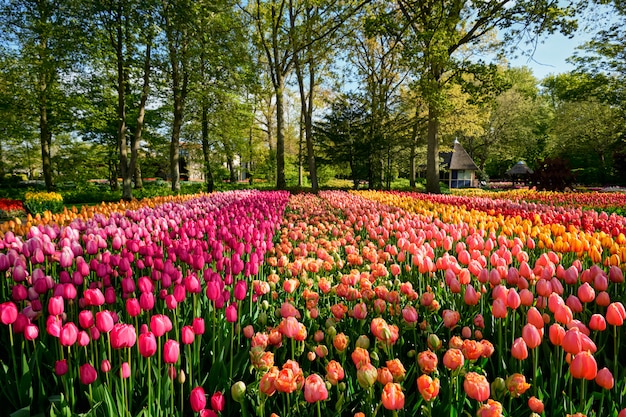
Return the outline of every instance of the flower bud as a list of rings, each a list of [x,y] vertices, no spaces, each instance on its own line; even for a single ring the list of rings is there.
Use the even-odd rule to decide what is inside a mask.
[[[234,400],[239,403],[243,403],[244,399],[245,399],[246,387],[245,383],[241,381],[238,381],[231,386],[231,395]]]

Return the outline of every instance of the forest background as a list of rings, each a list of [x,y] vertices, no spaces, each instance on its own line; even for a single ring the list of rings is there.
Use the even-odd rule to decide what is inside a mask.
[[[352,187],[387,188],[401,186],[441,193],[441,152],[450,151],[455,140],[459,140],[479,167],[483,183],[505,178],[505,172],[520,160],[535,169],[547,160],[564,162],[580,186],[626,185],[626,149],[624,141],[626,54],[626,4],[622,1],[501,1],[259,0],[241,1],[223,0],[1,0],[0,5],[0,151],[0,186],[4,194],[26,189],[71,190],[76,200],[100,188],[126,199],[144,195],[147,184],[165,184],[172,194],[188,188],[210,191],[239,182],[282,189],[292,187],[316,190],[347,179]],[[537,79],[530,67],[510,65],[524,57],[531,59],[536,46],[558,32],[570,37],[582,32],[589,35],[569,61],[573,70]]]

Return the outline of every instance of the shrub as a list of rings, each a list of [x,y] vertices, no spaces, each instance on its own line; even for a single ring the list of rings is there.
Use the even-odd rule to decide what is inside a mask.
[[[27,192],[25,195],[24,207],[32,214],[42,213],[46,211],[49,211],[53,213],[58,213],[62,211],[64,206],[63,203],[63,198],[60,193],[52,192]]]

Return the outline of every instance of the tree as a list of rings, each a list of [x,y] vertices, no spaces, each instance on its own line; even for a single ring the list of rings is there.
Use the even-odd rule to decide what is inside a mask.
[[[69,81],[72,64],[76,60],[78,52],[77,44],[81,41],[82,28],[76,24],[76,10],[72,8],[73,3],[50,0],[5,0],[0,5],[0,22],[6,29],[3,34],[5,45],[11,45],[15,50],[28,83],[26,87],[29,104],[26,115],[38,118],[38,124],[43,176],[47,190],[55,189],[51,160],[52,136],[59,131],[64,123],[69,123],[71,119],[67,112],[68,106],[64,102],[64,89],[61,85]]]
[[[136,175],[138,164],[138,153],[143,131],[147,103],[149,94],[152,68],[152,52],[155,33],[154,23],[152,18],[153,2],[132,2],[117,0],[111,2],[98,0],[94,0],[92,7],[93,14],[88,19],[95,24],[94,38],[100,41],[95,43],[91,56],[97,60],[105,74],[111,74],[110,83],[113,87],[117,97],[116,104],[116,147],[119,152],[119,168],[122,179],[122,199],[132,200],[132,181],[134,176],[136,185],[141,185],[141,175]],[[134,123],[129,120],[131,113],[135,114]]]
[[[412,50],[410,61],[417,71],[428,110],[428,147],[427,170],[427,192],[440,193],[438,156],[439,150],[439,130],[445,86],[458,72],[470,66],[470,61],[460,54],[464,47],[470,48],[476,45],[493,31],[499,28],[507,28],[506,39],[511,39],[525,33],[535,36],[543,32],[561,29],[566,32],[573,30],[573,22],[569,19],[574,11],[570,8],[563,8],[555,1],[550,0],[532,1],[495,0],[475,2],[456,0],[437,1],[431,0],[397,0],[397,4],[412,34],[407,40]]]

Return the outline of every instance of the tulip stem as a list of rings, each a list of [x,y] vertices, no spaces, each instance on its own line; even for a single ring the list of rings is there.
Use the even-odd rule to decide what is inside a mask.
[[[586,380],[587,379],[583,378],[581,380],[581,385],[580,404],[580,409],[583,410],[584,410],[585,402],[585,396]]]
[[[321,412],[321,408],[320,401],[316,401],[317,409],[317,416],[320,417],[322,416]]]
[[[151,362],[151,358],[147,358],[148,374],[148,415],[152,416],[156,414],[152,414],[152,406],[153,402],[152,398],[153,394],[152,385],[152,380],[153,374],[152,376]]]
[[[537,348],[534,348],[530,351],[532,351],[533,366],[533,394],[537,396],[538,388],[537,378],[538,362],[538,356],[537,351],[536,353]]]
[[[231,323],[230,342],[230,351],[229,372],[229,382],[232,382],[233,372],[233,364],[234,360],[233,353],[234,334],[235,328],[235,322]]]

